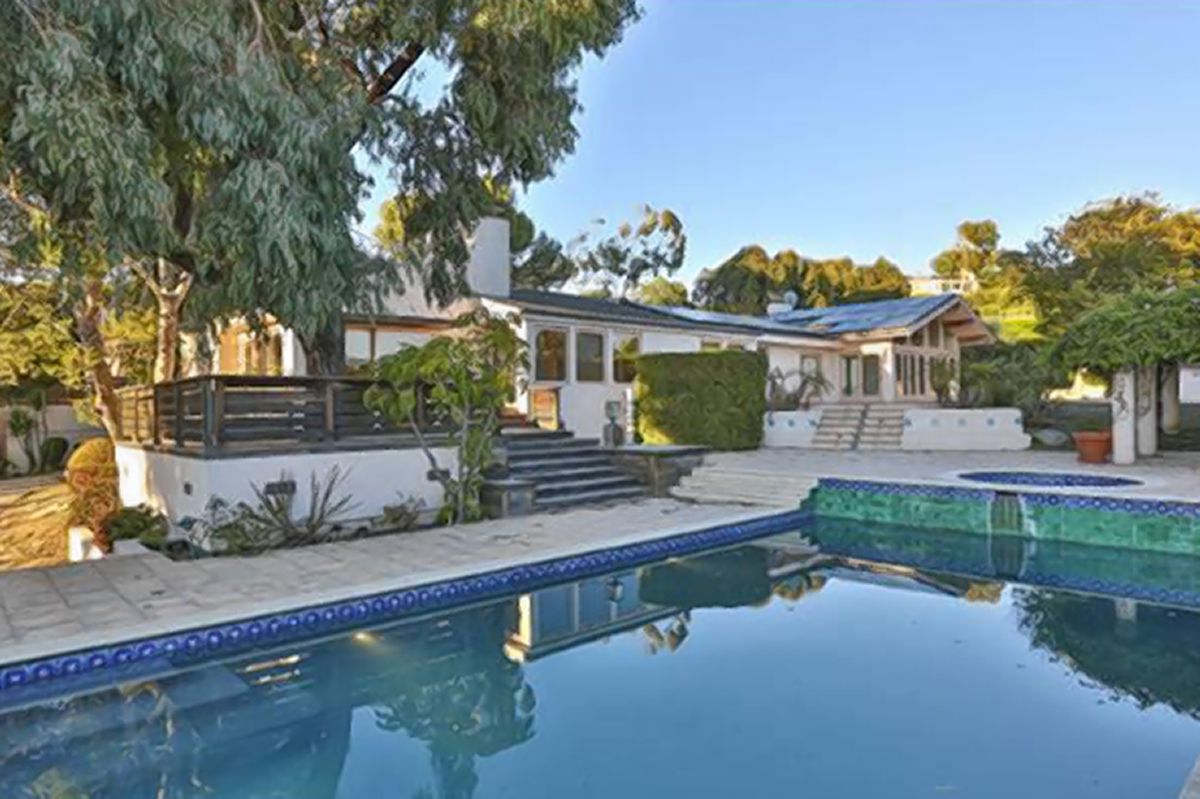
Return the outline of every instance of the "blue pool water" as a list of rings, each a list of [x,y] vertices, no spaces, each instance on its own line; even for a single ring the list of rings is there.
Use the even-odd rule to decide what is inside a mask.
[[[1182,558],[950,534],[827,522],[810,529],[824,553],[809,556],[795,533],[712,554],[572,583],[408,623],[208,664],[162,677],[22,705],[19,692],[6,692],[0,712],[0,797],[112,798],[171,797],[358,799],[458,797],[1021,797],[1175,798],[1200,752],[1200,617],[1195,610],[1130,600],[1164,589],[1186,597],[1200,565]],[[1090,587],[1085,593],[1041,587],[1044,583]]]

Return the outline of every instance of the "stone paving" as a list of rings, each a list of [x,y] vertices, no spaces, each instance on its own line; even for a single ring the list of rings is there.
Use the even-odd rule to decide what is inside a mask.
[[[1200,502],[1200,452],[1172,452],[1145,459],[1132,466],[1088,465],[1079,463],[1072,451],[970,452],[821,451],[792,449],[764,449],[757,451],[717,453],[706,456],[705,467],[768,475],[782,475],[946,484],[979,488],[992,485],[962,480],[956,476],[963,471],[987,470],[1055,471],[1129,477],[1143,481],[1143,485],[1108,488],[1059,488],[1027,487],[1013,490],[1176,500]]]
[[[0,663],[14,663],[88,648],[408,587],[546,559],[560,557],[757,518],[772,512],[760,507],[690,504],[668,499],[650,499],[614,506],[604,506],[327,544],[242,558],[216,558],[177,562],[156,554],[117,557],[50,568],[18,570],[0,574]]]

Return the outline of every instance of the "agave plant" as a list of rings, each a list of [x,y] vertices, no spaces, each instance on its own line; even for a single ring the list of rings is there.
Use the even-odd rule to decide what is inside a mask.
[[[218,497],[212,498],[206,509],[207,518],[189,523],[189,538],[197,545],[216,554],[237,555],[258,553],[272,549],[303,546],[335,538],[341,529],[340,524],[354,507],[351,496],[335,494],[346,476],[337,466],[328,472],[325,482],[314,472],[310,476],[309,508],[303,515],[295,513],[296,494],[295,490],[273,491],[264,486],[251,485],[256,499],[253,503],[241,502],[232,505]],[[278,483],[285,485],[292,482],[287,472],[281,474]]]

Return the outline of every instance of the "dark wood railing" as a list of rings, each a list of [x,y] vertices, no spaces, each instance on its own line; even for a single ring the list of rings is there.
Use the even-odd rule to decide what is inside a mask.
[[[371,382],[365,379],[342,377],[274,377],[219,375],[197,377],[119,390],[121,416],[118,431],[118,440],[182,448],[196,448],[211,452],[272,446],[333,444],[350,440],[412,436],[408,425],[396,426],[389,418],[366,407],[362,399]],[[418,419],[425,420],[424,402],[418,401]]]

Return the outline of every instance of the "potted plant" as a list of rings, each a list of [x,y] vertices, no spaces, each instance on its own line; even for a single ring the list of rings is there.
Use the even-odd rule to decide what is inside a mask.
[[[1091,420],[1078,426],[1072,435],[1075,442],[1079,462],[1086,463],[1099,464],[1107,461],[1112,451],[1112,439],[1111,424],[1103,420]]]

